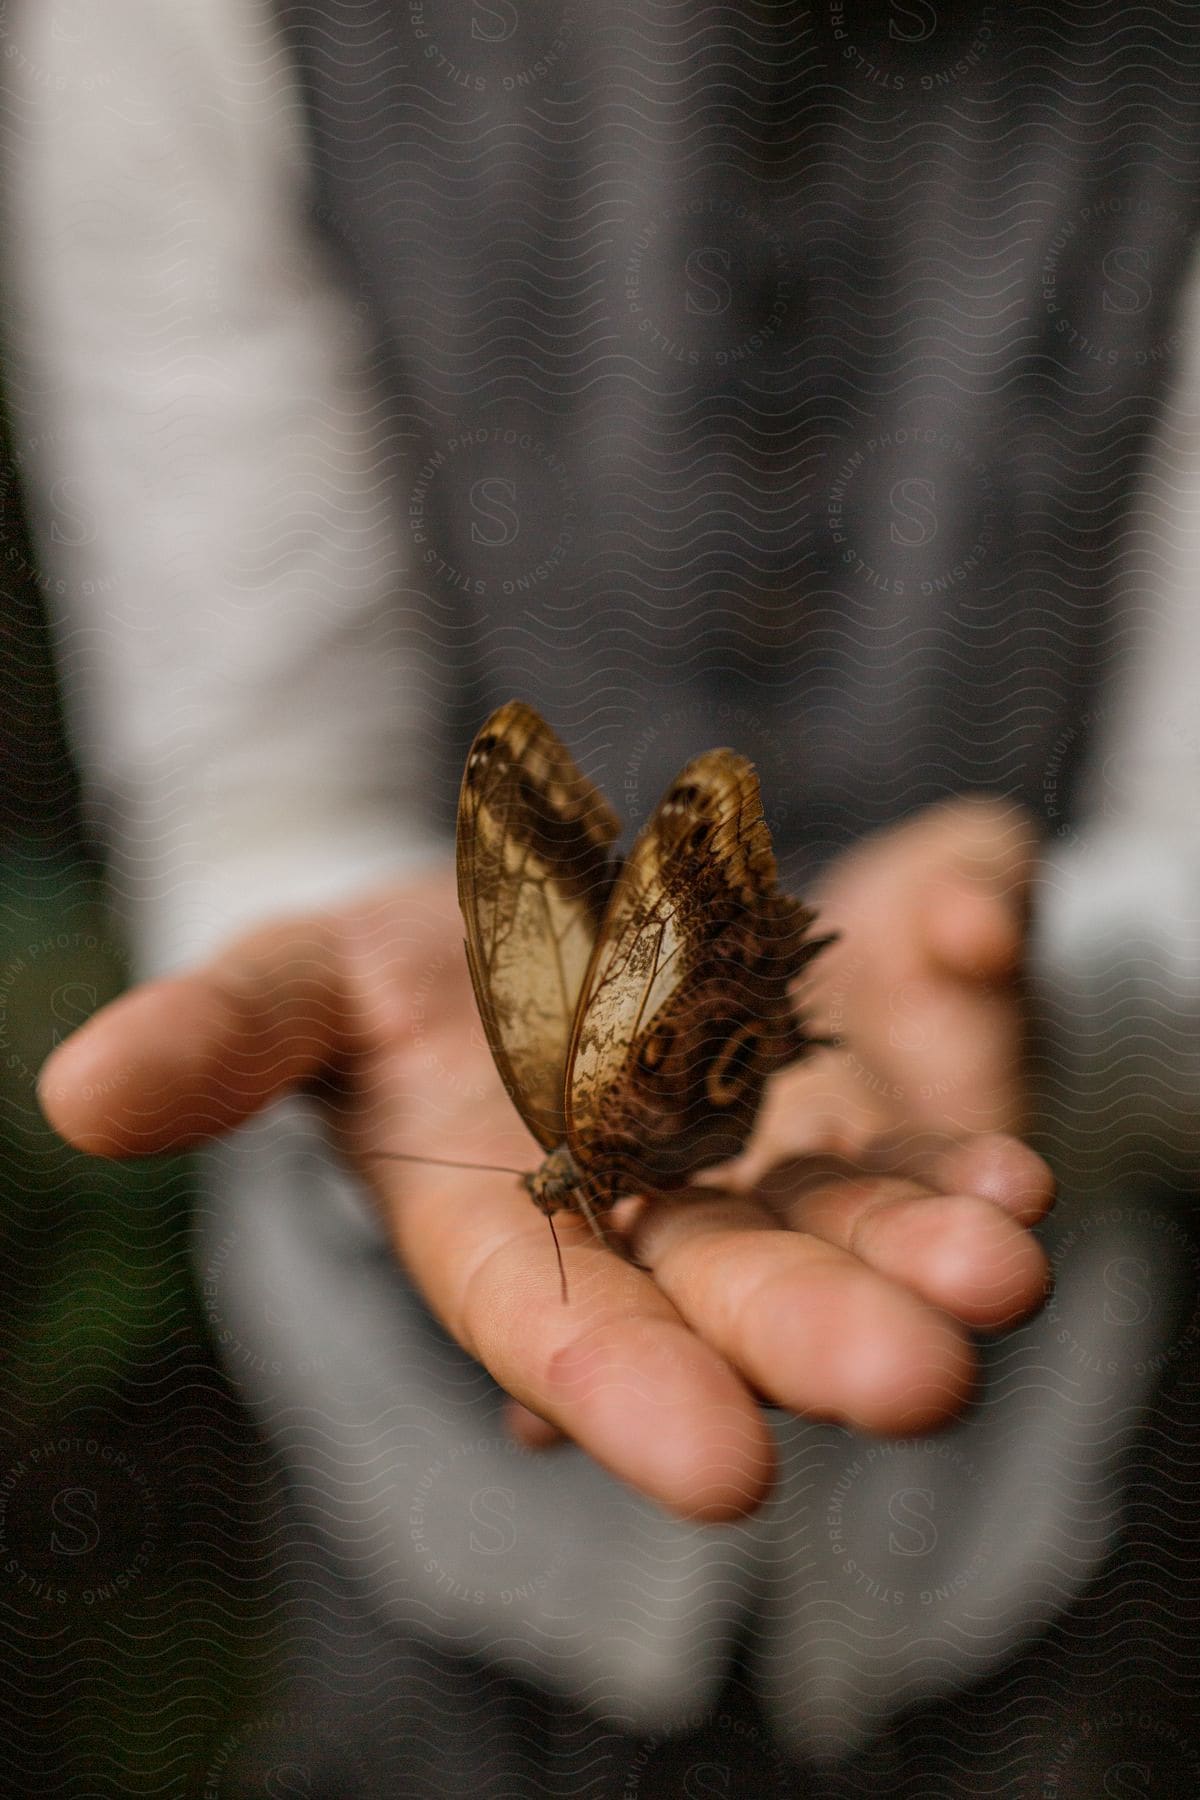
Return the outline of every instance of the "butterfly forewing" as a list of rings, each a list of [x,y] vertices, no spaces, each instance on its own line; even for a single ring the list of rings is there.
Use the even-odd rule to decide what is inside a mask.
[[[496,710],[477,735],[469,755],[460,794],[457,841],[458,892],[465,922],[468,963],[486,1035],[500,1075],[529,1128],[548,1150],[565,1141],[564,1092],[567,1057],[578,1002],[617,867],[610,848],[620,829],[616,815],[577,767],[558,738],[532,708],[515,700]]]
[[[586,978],[567,1060],[565,1104],[568,1143],[595,1192],[609,1195],[679,1185],[700,1168],[738,1154],[750,1132],[768,1074],[801,1056],[808,1046],[788,988],[819,945],[806,935],[815,914],[781,893],[753,766],[729,750],[715,750],[698,757],[682,771],[643,830],[617,879]]]

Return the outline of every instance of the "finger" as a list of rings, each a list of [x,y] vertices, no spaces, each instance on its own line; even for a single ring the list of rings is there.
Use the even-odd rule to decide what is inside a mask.
[[[282,1092],[347,1055],[349,1004],[333,931],[323,918],[284,921],[237,941],[201,971],[148,983],[101,1010],[51,1055],[40,1074],[38,1095],[48,1120],[72,1145],[100,1156],[126,1156],[176,1150],[236,1126]]]
[[[930,1180],[943,1191],[970,1193],[993,1202],[1025,1227],[1037,1223],[1052,1209],[1057,1195],[1057,1181],[1048,1163],[1022,1140],[1004,1133],[986,1133],[947,1145],[931,1159]]]
[[[994,980],[1014,974],[1019,966],[1025,936],[1018,908],[1002,894],[982,892],[962,877],[947,877],[932,884],[922,898],[919,925],[920,941],[934,966],[947,973],[971,980]]]
[[[895,1108],[886,1109],[876,1089],[861,1078],[861,1067],[846,1052],[821,1051],[768,1082],[749,1142],[737,1158],[697,1177],[699,1184],[743,1191],[755,1185],[783,1158],[833,1153],[853,1163],[870,1144],[880,1139]]]
[[[763,1394],[788,1409],[870,1431],[904,1434],[928,1429],[949,1419],[963,1405],[972,1384],[975,1360],[962,1329],[944,1313],[828,1240],[775,1228],[766,1213],[749,1198],[719,1198],[704,1189],[649,1202],[635,1235],[636,1250],[681,1315]]]
[[[903,1175],[925,1182],[944,1193],[968,1193],[989,1200],[1026,1227],[1040,1221],[1053,1207],[1057,1190],[1056,1178],[1047,1162],[1022,1140],[1006,1133],[992,1132],[965,1137],[904,1127],[884,1132],[863,1148],[858,1163],[872,1173]]]
[[[1029,878],[1036,847],[1036,834],[1031,817],[1023,807],[979,797],[967,797],[953,802],[932,817],[932,829],[944,832],[954,849],[950,868],[936,864],[922,890],[919,905],[919,926],[926,950],[937,965],[966,978],[993,979],[1016,971],[1024,942]]]
[[[522,1192],[494,1179],[407,1170],[384,1178],[396,1250],[450,1331],[526,1409],[563,1432],[607,1468],[682,1517],[714,1521],[742,1516],[759,1504],[774,1475],[774,1447],[754,1397],[720,1354],[691,1331],[647,1274],[596,1242],[578,1220],[559,1215],[558,1227],[570,1297],[564,1306],[549,1232]]]
[[[998,1330],[1033,1310],[1046,1295],[1047,1259],[1038,1242],[1001,1207],[977,1195],[933,1193],[914,1181],[867,1178],[831,1181],[804,1194],[788,1211],[788,1225],[850,1252],[880,1274],[889,1277],[976,1330]]]
[[[505,1427],[514,1442],[521,1448],[533,1451],[540,1451],[550,1448],[563,1441],[563,1433],[558,1428],[517,1401],[509,1399],[505,1402],[504,1413]]]
[[[1022,1019],[1017,984],[983,983],[978,970],[971,980],[942,976],[899,982],[886,995],[888,1011],[868,1012],[860,1037],[848,1036],[847,1059],[865,1084],[893,1097],[892,1117],[937,1121],[961,1135],[1021,1131],[1028,1099],[1022,1076]]]

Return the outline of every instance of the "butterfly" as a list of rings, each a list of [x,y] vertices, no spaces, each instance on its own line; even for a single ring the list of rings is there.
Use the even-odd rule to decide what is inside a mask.
[[[494,712],[475,737],[465,765],[457,818],[457,876],[469,970],[487,1041],[502,1082],[546,1157],[520,1179],[541,1212],[578,1211],[603,1239],[598,1216],[624,1195],[669,1191],[741,1151],[754,1123],[766,1079],[813,1047],[789,994],[790,986],[829,939],[810,936],[816,913],[781,891],[754,767],[730,749],[712,749],[689,762],[673,782],[622,862],[613,851],[621,821],[545,721],[527,704],[514,699]]]

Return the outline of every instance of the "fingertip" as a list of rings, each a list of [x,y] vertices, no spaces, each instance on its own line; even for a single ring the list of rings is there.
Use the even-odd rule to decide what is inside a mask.
[[[69,1076],[69,1063],[65,1063],[65,1046],[60,1046],[53,1051],[43,1064],[38,1074],[35,1086],[35,1095],[44,1120],[65,1141],[74,1145],[74,1120],[72,1116],[72,1086]]]
[[[130,991],[100,1011],[48,1058],[38,1079],[38,1099],[50,1124],[73,1148],[101,1157],[135,1157],[182,1149],[239,1121],[247,1113],[216,1058],[210,1007],[198,982],[182,978],[158,981]]]
[[[564,1441],[566,1436],[558,1427],[518,1401],[510,1399],[506,1403],[504,1411],[505,1426],[513,1440],[520,1448],[531,1451],[544,1451]]]
[[[937,1195],[901,1199],[865,1214],[855,1235],[854,1248],[872,1267],[909,1286],[932,1305],[977,1331],[1001,1330],[1035,1309],[1045,1292],[1047,1261],[1041,1246],[1011,1215],[990,1201],[971,1195]]]
[[[39,1072],[35,1092],[43,1116],[54,1131],[73,1148],[93,1155],[108,1156],[122,1154],[118,1135],[114,1135],[110,1114],[112,1097],[128,1081],[128,1073],[115,1064],[104,1015],[97,1015],[98,1023],[91,1021],[52,1051]]]
[[[775,1477],[774,1441],[756,1403],[728,1364],[684,1327],[655,1318],[613,1326],[564,1346],[554,1359],[547,1385],[555,1394],[555,1411],[563,1407],[577,1424],[573,1437],[616,1475],[628,1481],[675,1516],[697,1523],[723,1523],[747,1516],[763,1501]]]
[[[898,1306],[911,1314],[907,1322],[888,1318],[885,1307],[861,1330],[853,1358],[848,1358],[842,1384],[842,1423],[877,1435],[904,1436],[919,1434],[943,1426],[959,1415],[974,1391],[977,1368],[975,1355],[964,1331],[951,1318],[918,1301],[897,1295]],[[899,1342],[903,1341],[903,1354],[896,1353]]]
[[[945,972],[967,979],[994,980],[1017,972],[1024,942],[1020,923],[1009,903],[998,893],[983,891],[963,878],[936,882],[927,896],[924,934],[927,952]]]
[[[1031,1225],[1044,1218],[1055,1202],[1057,1187],[1055,1175],[1044,1159],[1024,1141],[1006,1133],[986,1133],[948,1147],[937,1158],[936,1179],[942,1190],[970,1194],[994,1203],[1022,1225]]]
[[[697,1431],[691,1444],[683,1445],[673,1462],[659,1461],[664,1478],[655,1494],[666,1510],[681,1519],[698,1524],[731,1523],[754,1514],[769,1493],[775,1479],[775,1453],[770,1433],[756,1404],[739,1400],[723,1408],[711,1406],[702,1431]]]

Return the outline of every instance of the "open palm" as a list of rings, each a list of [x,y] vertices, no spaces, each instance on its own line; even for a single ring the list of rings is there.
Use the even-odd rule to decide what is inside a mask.
[[[557,1220],[571,1296],[564,1306],[548,1227],[512,1176],[383,1160],[389,1152],[531,1168],[541,1156],[501,1087],[479,1028],[464,959],[452,874],[445,870],[318,915],[282,920],[234,943],[203,969],[140,987],[95,1016],[48,1060],[39,1090],[50,1121],[76,1146],[107,1157],[157,1153],[216,1137],[298,1085],[320,1094],[332,1137],[375,1196],[397,1254],[448,1329],[525,1410],[514,1415],[528,1442],[561,1430],[618,1475],[682,1516],[722,1520],[751,1511],[772,1483],[772,1446],[758,1401],[888,1434],[927,1429],[953,1415],[972,1388],[971,1328],[996,1329],[1034,1306],[1044,1289],[1044,1258],[1026,1228],[1051,1204],[1052,1180],[1043,1162],[1015,1139],[993,1135],[923,1148],[904,1170],[883,1166],[868,1143],[850,1160],[834,1132],[841,1080],[848,1108],[862,1092],[836,1053],[825,1053],[821,1107],[806,1107],[805,1066],[779,1076],[745,1181],[711,1184],[621,1207],[616,1218],[637,1261],[606,1250],[572,1214]]]

